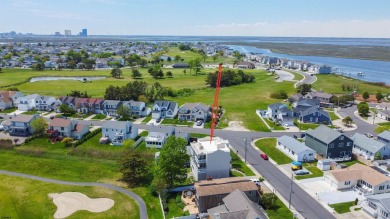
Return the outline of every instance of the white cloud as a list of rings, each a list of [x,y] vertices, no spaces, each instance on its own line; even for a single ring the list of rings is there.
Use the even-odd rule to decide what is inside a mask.
[[[213,25],[198,25],[191,27],[187,27],[183,28],[183,33],[179,33],[177,34],[198,35],[221,35],[244,36],[289,36],[334,37],[377,37],[390,38],[390,31],[386,28],[390,26],[390,20],[359,20],[339,21],[335,20],[323,22],[306,20],[299,22],[283,22],[277,23],[265,22],[243,23],[233,23],[227,24],[225,23]]]

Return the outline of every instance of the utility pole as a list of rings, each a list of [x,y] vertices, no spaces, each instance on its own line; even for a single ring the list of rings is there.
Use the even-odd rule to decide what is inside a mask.
[[[290,189],[289,204],[289,210],[291,207],[291,201],[293,190],[293,175],[292,173],[291,180]]]
[[[247,163],[246,159],[247,153],[247,139],[245,136],[244,140],[245,146],[245,163]]]

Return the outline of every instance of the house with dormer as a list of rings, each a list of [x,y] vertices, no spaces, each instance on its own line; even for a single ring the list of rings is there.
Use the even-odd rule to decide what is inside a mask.
[[[185,104],[181,106],[178,110],[178,120],[183,121],[196,121],[201,120],[205,122],[210,118],[211,118],[211,108],[208,106],[204,104],[200,103],[185,103]]]
[[[103,125],[102,126],[102,137],[105,138],[114,145],[117,146],[121,146],[125,140],[131,139],[135,139],[138,135],[138,128],[134,127],[132,123],[128,121],[104,121]]]
[[[51,110],[55,109],[54,108],[55,102],[56,104],[56,99],[54,97],[48,96],[40,96],[35,99],[35,109],[42,111]]]
[[[152,112],[152,118],[155,119],[174,118],[177,114],[178,110],[178,106],[177,102],[168,101],[164,101],[156,100],[153,105]]]

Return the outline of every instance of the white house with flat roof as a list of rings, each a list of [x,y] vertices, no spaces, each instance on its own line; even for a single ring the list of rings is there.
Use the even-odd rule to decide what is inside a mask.
[[[230,163],[231,159],[229,145],[228,141],[218,137],[214,137],[210,143],[210,137],[203,137],[205,138],[200,138],[195,142],[191,142],[187,149],[190,155],[190,161],[191,171],[195,180],[197,181],[201,180],[205,180],[209,177],[214,178],[212,179],[229,177],[231,167]]]
[[[283,136],[278,138],[277,139],[277,143],[276,147],[285,154],[295,161],[302,162],[307,162],[314,161],[315,159],[315,151],[312,149],[306,146],[304,143],[300,142],[294,138],[287,136]]]
[[[172,127],[168,126],[164,127],[162,126],[158,127],[152,126],[148,128],[149,132],[147,137],[145,137],[146,147],[149,147],[162,148],[162,147],[165,143],[168,137],[175,134],[175,129]]]

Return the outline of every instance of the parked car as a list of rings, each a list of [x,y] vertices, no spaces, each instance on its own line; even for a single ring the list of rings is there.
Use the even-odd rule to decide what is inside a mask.
[[[53,119],[54,119],[54,117],[56,116],[52,115],[48,118]]]
[[[158,118],[156,121],[156,123],[160,123],[161,122],[161,118]]]
[[[301,170],[302,168],[302,163],[300,162],[293,162],[290,164],[292,164],[291,168],[293,171],[296,170]]]
[[[365,133],[364,135],[369,138],[373,138],[373,135],[369,133]]]
[[[268,160],[268,156],[266,154],[262,153],[261,155],[260,153],[260,157],[265,160]]]
[[[300,170],[294,171],[294,174],[297,175],[305,175],[311,173],[307,170],[302,169]]]
[[[259,179],[249,179],[257,185],[260,185],[260,183]]]
[[[203,123],[203,121],[202,120],[198,120],[196,123],[197,126],[201,126]]]
[[[288,130],[289,129],[289,125],[288,124],[284,124],[283,127]]]

